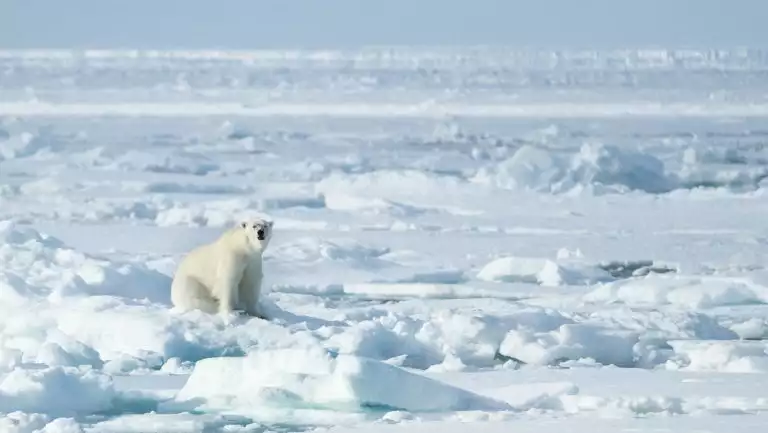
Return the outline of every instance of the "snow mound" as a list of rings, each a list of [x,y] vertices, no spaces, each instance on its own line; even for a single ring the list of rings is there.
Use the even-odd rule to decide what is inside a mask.
[[[585,301],[595,303],[622,303],[634,306],[648,306],[671,305],[693,309],[710,308],[727,305],[740,305],[756,303],[763,303],[768,301],[768,288],[753,283],[746,279],[707,277],[654,275],[641,279],[625,280],[613,282],[599,287],[584,296]]]
[[[47,297],[53,300],[68,296],[108,295],[136,299],[146,299],[159,302],[166,301],[168,296],[165,289],[170,283],[168,276],[148,268],[144,264],[111,262],[94,258],[70,248],[57,239],[40,233],[31,228],[20,226],[11,221],[1,221],[0,226],[0,299],[17,305],[27,298],[36,297]]]
[[[674,312],[649,311],[628,309],[607,309],[594,311],[588,314],[576,314],[568,316],[558,312],[546,316],[539,312],[526,321],[505,321],[508,330],[500,343],[498,351],[501,356],[526,364],[537,365],[595,364],[637,368],[654,368],[679,358],[668,342],[684,340],[710,340],[725,341],[739,338],[736,333],[720,324],[716,319],[704,314],[686,311]]]
[[[30,303],[22,308],[0,311],[4,319],[0,324],[3,336],[0,340],[0,369],[8,369],[28,363],[49,366],[90,366],[111,374],[135,373],[174,369],[207,357],[243,354],[249,347],[282,348],[316,339],[306,329],[306,321],[312,324],[312,319],[274,313],[279,324],[243,318],[228,324],[222,317],[196,312],[178,314],[164,305],[128,304],[112,297],[85,297],[86,298],[64,300],[56,304]],[[297,329],[292,329],[295,322],[299,322]],[[323,320],[313,319],[324,325]]]
[[[610,261],[597,263],[589,262],[580,255],[574,256],[566,250],[560,250],[556,259],[542,258],[509,256],[497,258],[483,266],[476,275],[479,280],[495,282],[517,282],[542,285],[542,286],[587,285],[610,282],[615,280],[648,275],[652,273],[659,274],[674,272],[674,269],[650,260],[624,261]]]
[[[585,320],[598,325],[619,329],[625,329],[641,333],[646,342],[656,342],[660,348],[666,347],[666,340],[679,339],[733,340],[738,338],[738,334],[721,323],[720,319],[700,312],[690,311],[686,309],[671,309],[651,307],[647,308],[638,308],[622,306],[615,308],[606,308],[600,305],[596,308],[587,304],[587,308],[593,310]]]
[[[735,323],[730,326],[730,329],[738,335],[742,339],[758,339],[756,340],[768,339],[768,321],[764,318],[752,318],[739,323]]]
[[[481,170],[474,179],[479,182],[487,183],[506,189],[520,189],[550,193],[561,193],[573,191],[612,192],[626,192],[634,190],[655,193],[668,192],[676,187],[675,182],[666,174],[663,162],[651,155],[602,144],[584,143],[577,154],[560,154],[531,145],[525,145],[519,148],[512,157],[489,169]]]
[[[19,411],[15,411],[5,415],[5,416],[0,415],[0,431],[7,433],[40,433],[42,429],[46,426],[50,418],[43,414],[32,414]]]
[[[344,192],[355,195],[390,198],[394,195],[426,195],[440,191],[445,191],[446,188],[460,186],[461,181],[456,178],[445,176],[439,176],[422,171],[412,170],[379,170],[360,174],[351,175],[339,173],[334,173],[317,183],[315,187],[316,192],[324,194],[339,192]]]
[[[50,416],[61,417],[89,414],[110,409],[115,393],[110,377],[104,374],[90,369],[82,370],[71,367],[50,367],[46,368],[34,369],[15,368],[0,378],[0,412],[12,412],[16,411],[46,414]]]
[[[473,197],[477,195],[476,187],[456,176],[439,175],[425,171],[407,170],[378,170],[358,174],[332,173],[315,184],[315,192],[323,197],[329,209],[344,211],[360,211],[376,214],[388,213],[397,216],[412,216],[431,211],[441,211],[460,214],[472,212],[462,209],[455,209],[456,196],[466,196]],[[451,195],[446,195],[446,191],[450,191]]]
[[[589,324],[573,324],[564,324],[557,329],[549,332],[540,332],[528,330],[513,330],[509,332],[500,346],[499,353],[527,364],[540,365],[554,364],[567,360],[575,360],[590,359],[605,365],[614,365],[622,367],[635,366],[635,345],[640,337],[638,332]]]
[[[537,284],[544,286],[584,285],[613,280],[611,274],[597,266],[579,261],[563,260],[553,260],[541,258],[511,257],[503,257],[494,260],[483,266],[477,275],[478,279],[486,281],[503,282],[521,282]]]
[[[29,132],[22,132],[21,134],[9,136],[0,147],[0,162],[4,159],[9,160],[17,158],[22,158],[34,156],[40,152],[50,148],[50,142],[43,137]]]
[[[689,341],[679,340],[669,342],[675,353],[675,358],[668,363],[667,367],[671,369],[680,369],[686,371],[709,372],[714,371],[736,373],[768,373],[768,344],[764,341]]]
[[[729,147],[707,148],[690,147],[684,151],[682,159],[682,166],[677,175],[681,184],[689,188],[705,187],[718,188],[727,188],[735,190],[751,190],[762,187],[768,186],[768,157],[761,145],[753,149],[741,149]]]
[[[335,358],[320,348],[253,351],[245,357],[233,358],[210,358],[198,362],[190,378],[174,399],[174,405],[188,405],[198,410],[216,410],[250,415],[257,414],[261,408],[275,406],[301,407],[310,406],[352,411],[371,409],[422,412],[464,410],[502,410],[510,408],[507,404],[431,379],[379,361],[348,355],[339,355]]]
[[[558,312],[539,308],[522,308],[517,311],[501,317],[449,311],[437,311],[425,317],[416,318],[408,314],[391,313],[366,320],[360,320],[356,326],[338,331],[329,337],[325,343],[326,347],[341,354],[348,354],[386,361],[391,364],[433,371],[458,371],[497,366],[499,347],[510,329],[549,331],[572,321]]]
[[[71,418],[57,418],[51,422],[45,425],[45,427],[39,433],[83,433],[84,431],[78,422]]]
[[[291,317],[279,311],[270,313],[280,324],[243,318],[228,322],[220,317],[195,311],[180,314],[170,310],[165,306],[147,306],[103,305],[92,301],[91,305],[83,303],[59,312],[56,319],[61,330],[96,350],[105,362],[104,370],[112,373],[136,371],[158,370],[169,362],[194,362],[211,356],[239,355],[251,347],[279,349],[315,340],[307,330],[302,317]],[[90,322],[82,321],[81,310],[89,311]],[[293,321],[300,322],[297,329],[293,329]],[[130,329],[131,333],[125,333],[124,329]]]

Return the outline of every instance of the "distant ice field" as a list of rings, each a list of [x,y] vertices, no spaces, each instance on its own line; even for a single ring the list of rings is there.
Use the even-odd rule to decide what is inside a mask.
[[[768,57],[762,50],[654,50],[537,52],[498,48],[384,47],[353,51],[0,51],[0,432],[398,431],[404,433],[482,429],[493,431],[759,431],[767,416],[768,339]],[[175,311],[168,298],[175,265],[190,248],[211,241],[245,214],[256,212],[275,220],[275,235],[265,255],[265,307],[273,320],[239,318],[232,323],[202,313]]]

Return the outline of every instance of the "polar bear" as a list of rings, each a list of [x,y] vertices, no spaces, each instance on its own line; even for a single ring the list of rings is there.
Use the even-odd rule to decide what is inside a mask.
[[[244,310],[245,314],[266,319],[258,306],[263,276],[262,256],[268,245],[272,235],[273,222],[260,218],[248,218],[239,221],[213,242],[195,248],[182,259],[174,275],[171,287],[171,300],[174,306],[181,310],[190,310],[197,309],[211,314],[218,313],[226,317],[236,310]]]

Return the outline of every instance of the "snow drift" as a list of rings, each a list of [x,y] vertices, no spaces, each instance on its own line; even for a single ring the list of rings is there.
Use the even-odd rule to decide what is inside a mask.
[[[493,185],[506,189],[519,189],[550,193],[560,193],[578,190],[585,190],[595,192],[625,192],[635,190],[651,193],[661,193],[670,191],[676,187],[676,182],[665,173],[664,163],[651,155],[602,144],[584,143],[576,154],[562,153],[547,150],[531,145],[523,145],[509,158],[492,167],[480,171],[474,181]]]
[[[232,358],[210,358],[198,362],[189,380],[176,396],[173,406],[238,413],[245,415],[257,414],[260,407],[287,405],[294,407],[332,408],[357,411],[363,409],[404,410],[414,412],[425,412],[463,410],[500,410],[510,408],[504,403],[466,391],[376,360],[343,354],[333,357],[323,350],[310,348],[250,352],[246,357]]]

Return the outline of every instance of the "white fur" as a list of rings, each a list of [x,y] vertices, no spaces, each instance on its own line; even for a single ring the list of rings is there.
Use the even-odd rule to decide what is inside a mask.
[[[174,306],[182,310],[190,310],[197,309],[211,314],[218,313],[227,316],[235,310],[243,310],[248,315],[265,318],[258,305],[263,277],[262,256],[271,238],[273,222],[258,218],[249,218],[241,221],[226,231],[214,242],[197,247],[184,257],[176,270],[171,288],[171,299]],[[257,234],[259,228],[263,228],[265,236],[263,240],[259,240]]]

